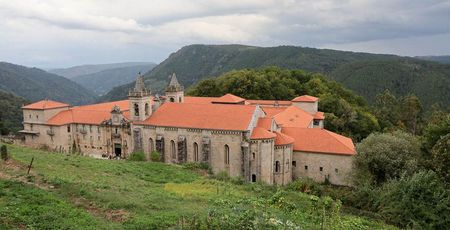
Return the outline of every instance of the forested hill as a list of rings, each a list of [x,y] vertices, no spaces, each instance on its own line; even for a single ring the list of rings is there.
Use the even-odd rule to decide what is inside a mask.
[[[98,95],[102,95],[110,91],[114,87],[132,82],[135,80],[139,72],[143,73],[147,72],[156,66],[154,63],[144,64],[109,69],[85,75],[77,76],[70,79],[86,88],[91,90]]]
[[[0,134],[2,135],[6,134],[10,131],[18,131],[22,126],[22,121],[23,121],[21,108],[24,104],[28,103],[25,99],[16,96],[10,93],[5,92],[0,89]]]
[[[31,102],[41,100],[45,98],[68,103],[75,105],[90,103],[96,100],[96,96],[90,91],[72,81],[57,75],[48,73],[40,69],[27,67],[4,62],[0,62],[0,90],[6,91],[22,97]]]
[[[413,63],[418,66],[429,65],[429,61],[422,61],[412,58],[388,55],[363,53],[289,46],[269,47],[265,48],[239,45],[189,45],[172,54],[168,58],[145,75],[146,85],[157,91],[162,90],[167,81],[167,77],[175,71],[180,82],[187,87],[205,78],[214,77],[234,69],[255,68],[266,66],[277,66],[288,69],[301,69],[311,72],[323,73],[336,79],[341,80],[342,71],[334,73],[338,68],[346,69],[346,78],[352,79],[362,77],[359,72],[351,68],[344,68],[345,65],[363,61],[370,62],[386,61],[396,63]],[[444,77],[447,82],[450,77],[446,71],[449,67],[437,64],[429,66],[428,71],[417,73],[416,85],[426,81],[436,82],[441,81],[441,77],[436,78],[436,75]],[[100,99],[105,101],[125,98],[128,91],[133,84],[118,86]],[[385,74],[388,67],[381,66],[372,76],[378,79],[382,79],[386,82],[390,82],[391,75]],[[387,84],[386,88],[399,97],[404,92],[418,93],[415,88],[401,90],[394,84]],[[358,92],[371,101],[370,96],[381,92],[378,87],[362,92]],[[420,98],[425,106],[438,102],[449,103],[449,99],[441,98],[436,101],[430,101],[425,98]],[[397,67],[392,69],[400,80],[412,77],[400,71]],[[358,85],[343,81],[344,85],[353,90],[357,90]],[[442,88],[433,87],[427,90],[441,92]],[[431,75],[423,75],[431,72]],[[436,93],[441,95],[444,93]]]
[[[418,59],[433,61],[445,64],[450,64],[450,55],[445,55],[443,56],[418,56],[415,58],[420,58]]]
[[[78,76],[86,75],[95,73],[111,69],[127,67],[133,66],[144,65],[152,64],[154,63],[146,62],[123,62],[119,63],[96,64],[74,66],[66,68],[51,69],[46,72],[48,72],[52,73],[71,79]]]

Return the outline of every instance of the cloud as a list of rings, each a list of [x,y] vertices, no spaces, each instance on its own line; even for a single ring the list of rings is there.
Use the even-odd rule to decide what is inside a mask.
[[[435,42],[450,32],[450,1],[431,0],[427,1],[417,0],[339,0],[239,0],[219,1],[195,0],[191,1],[177,0],[135,1],[115,0],[78,1],[56,0],[40,1],[36,0],[0,1],[0,59],[17,63],[47,67],[52,66],[66,66],[84,63],[139,60],[161,61],[182,46],[194,43],[220,44],[225,43],[242,43],[251,45],[272,46],[284,44],[320,47],[332,47],[375,52],[379,50],[384,52],[413,55],[436,52],[438,44],[450,47],[450,41]],[[419,50],[417,43],[429,41],[435,41]]]

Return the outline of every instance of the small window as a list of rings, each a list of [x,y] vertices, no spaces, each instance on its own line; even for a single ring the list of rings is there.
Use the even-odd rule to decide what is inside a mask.
[[[252,154],[252,159],[255,160],[256,159],[256,155],[254,151]]]
[[[118,130],[119,129],[115,128],[115,134],[118,134]]]
[[[31,118],[31,113],[29,116],[30,120]]]
[[[252,174],[252,182],[256,182],[256,175],[254,174]]]
[[[275,163],[275,172],[278,172],[276,173],[280,172],[280,163],[281,162],[277,161]]]
[[[100,126],[97,127],[97,132],[100,133]]]
[[[92,125],[89,125],[89,132],[92,133]]]
[[[181,97],[179,97],[179,101],[181,104],[182,100]]]
[[[70,133],[71,131],[70,125],[68,125],[67,128],[67,132]]]
[[[229,163],[229,156],[230,158],[229,153],[230,155],[229,151],[230,153],[229,147],[230,146],[226,145],[224,147],[224,156],[225,164],[228,165]]]
[[[335,169],[335,173],[338,174],[339,171],[336,167]]]
[[[314,126],[319,126],[320,122],[320,120],[314,120],[313,123]]]
[[[175,102],[175,99],[174,98],[170,98],[170,102]]]
[[[36,115],[36,119],[39,119],[39,117],[40,116]]]
[[[305,170],[308,170],[308,166],[306,165],[304,166]]]
[[[323,171],[323,167],[321,167],[318,169],[322,172]]]
[[[292,166],[295,167],[296,167],[296,161],[292,161]]]

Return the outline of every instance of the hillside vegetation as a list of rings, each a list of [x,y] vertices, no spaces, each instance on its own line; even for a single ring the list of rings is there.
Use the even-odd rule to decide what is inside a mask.
[[[20,130],[22,127],[23,116],[21,106],[28,103],[25,99],[16,96],[10,93],[4,92],[0,90],[0,135],[5,135],[11,131],[14,132]]]
[[[323,75],[310,73],[299,70],[285,70],[274,67],[260,69],[248,69],[228,72],[217,78],[203,80],[188,90],[187,94],[197,96],[219,96],[227,93],[231,93],[247,99],[260,99],[291,100],[298,95],[312,95],[320,98],[319,106],[319,110],[325,112],[326,119],[325,124],[325,128],[345,135],[351,137],[355,140],[360,140],[366,137],[371,133],[379,130],[380,127],[376,118],[371,112],[367,104],[363,98],[355,94],[338,83],[326,79]]]
[[[147,72],[157,65],[150,62],[150,64],[145,64],[129,66],[109,69],[85,75],[76,76],[71,78],[75,82],[88,89],[93,91],[97,95],[102,95],[108,92],[114,87],[132,82],[136,79],[139,73],[143,74]]]
[[[47,70],[47,72],[53,73],[70,79],[79,76],[91,74],[99,72],[106,70],[111,69],[126,67],[151,64],[153,63],[145,62],[125,62],[121,63],[117,63],[99,64],[94,64],[82,65],[65,68],[60,68]]]
[[[194,164],[180,166],[161,163],[101,160],[75,155],[66,155],[35,150],[8,145],[8,149],[12,152],[12,159],[7,162],[0,161],[0,228],[51,229],[55,228],[74,229],[157,229],[172,227],[186,229],[393,229],[395,228],[370,219],[342,213],[340,201],[325,197],[310,195],[296,191],[294,187],[275,187],[258,184],[241,184],[239,180],[223,178],[219,180],[199,175]],[[30,176],[26,174],[26,166],[33,156],[34,161]]]
[[[416,59],[391,55],[386,55],[330,50],[289,46],[269,47],[265,48],[259,47],[236,45],[192,45],[184,47],[172,54],[165,60],[145,75],[145,83],[155,91],[161,91],[166,84],[169,74],[176,73],[179,80],[185,87],[192,85],[205,78],[216,77],[228,71],[246,68],[257,68],[267,66],[276,66],[289,69],[301,69],[311,72],[318,72],[330,76],[354,91],[365,85],[359,84],[368,77],[388,83],[375,88],[365,87],[364,91],[360,90],[361,95],[372,102],[373,96],[388,88],[394,95],[403,96],[405,91],[419,95],[422,103],[427,107],[434,103],[441,103],[445,106],[449,106],[450,98],[440,97],[422,97],[425,89],[432,91],[437,95],[444,95],[448,88],[436,86],[435,82],[448,83],[450,76],[448,72],[449,66]],[[99,100],[105,101],[125,98],[132,84],[128,84],[115,88]],[[355,62],[379,62],[377,71],[375,71],[366,77],[367,71],[359,71],[351,66],[345,66]],[[402,64],[410,62],[419,69],[423,69],[427,71],[418,71],[411,75],[409,71],[403,71]],[[389,82],[399,80],[416,83],[405,85],[389,84]],[[385,88],[380,91],[381,86]]]
[[[96,96],[90,91],[72,81],[57,75],[48,73],[40,69],[34,68],[29,68],[24,66],[16,65],[4,62],[0,62],[0,90],[12,93],[16,95],[24,98],[32,102],[44,99],[49,99],[69,103],[75,105],[90,103],[96,100]]]

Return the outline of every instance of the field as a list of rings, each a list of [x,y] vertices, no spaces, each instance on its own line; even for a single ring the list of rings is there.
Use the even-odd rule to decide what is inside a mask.
[[[0,229],[149,229],[162,228],[185,229],[253,229],[257,228],[288,229],[396,229],[378,221],[362,217],[342,213],[340,202],[327,197],[321,198],[296,191],[289,187],[277,187],[258,184],[243,184],[237,179],[222,179],[205,176],[201,170],[191,167],[159,163],[105,160],[94,159],[82,156],[52,153],[15,146],[6,145],[13,156],[8,162],[0,161]],[[27,167],[33,156],[34,162],[30,174],[27,176]]]

